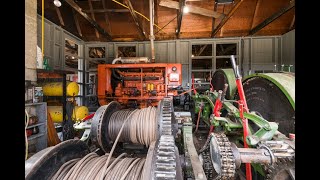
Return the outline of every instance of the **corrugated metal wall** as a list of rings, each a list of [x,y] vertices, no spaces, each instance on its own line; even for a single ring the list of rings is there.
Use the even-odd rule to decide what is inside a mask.
[[[45,18],[44,25],[44,55],[49,61],[49,65],[52,69],[63,70],[65,67],[64,55],[65,39],[66,37],[72,40],[78,44],[79,45],[83,45],[84,43],[83,41],[76,37],[59,26],[58,26],[52,22],[46,19]],[[37,44],[41,49],[41,36],[42,38],[41,31],[41,16],[38,15],[37,22]]]
[[[282,50],[281,57],[282,55],[282,60],[281,64],[288,66],[292,65],[293,66],[291,69],[294,73],[295,61],[295,30],[293,30],[285,34],[281,37],[282,41],[282,45],[281,46]]]
[[[185,86],[191,82],[191,48],[192,44],[200,44],[232,42],[238,43],[238,53],[244,76],[256,72],[266,72],[275,70],[275,68],[279,70],[279,66],[281,61],[281,47],[280,49],[281,36],[267,36],[265,37],[228,38],[210,39],[198,39],[182,40],[160,41],[155,41],[155,49],[156,63],[181,63],[183,67],[183,86]],[[119,46],[136,46],[136,55],[142,57],[151,57],[150,48],[150,44],[147,40],[146,42],[113,42],[97,43],[89,42],[85,43],[85,49],[86,59],[88,59],[88,47],[106,46],[107,51],[107,63],[111,63],[116,56],[117,48]]]
[[[238,52],[241,68],[244,76],[248,75],[255,72],[265,72],[277,70],[281,70],[281,64],[290,65],[290,64],[295,65],[295,57],[294,36],[295,32],[294,30],[282,36],[245,37],[206,39],[190,39],[162,41],[155,41],[155,48],[156,62],[163,63],[181,63],[183,67],[183,86],[191,82],[191,48],[192,44],[206,44],[211,43],[236,42],[238,45]],[[45,19],[45,54],[50,60],[50,66],[56,69],[64,69],[64,39],[66,35],[74,37],[79,43],[85,45],[85,59],[88,60],[88,47],[102,46],[106,47],[106,62],[110,64],[117,54],[117,46],[136,46],[136,54],[141,57],[145,56],[150,58],[150,41],[140,42],[105,42],[101,43],[93,42],[87,42],[85,43],[53,23]],[[38,15],[38,45],[41,46],[41,17]]]

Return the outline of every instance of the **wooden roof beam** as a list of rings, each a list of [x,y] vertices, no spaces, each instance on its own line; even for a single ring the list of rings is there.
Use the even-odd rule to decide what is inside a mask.
[[[89,21],[91,25],[99,31],[99,33],[100,33],[105,36],[108,40],[112,40],[112,38],[101,26],[100,27],[98,23],[89,17],[86,13],[82,12],[82,9],[72,0],[65,0],[65,2],[66,2],[74,9],[80,14],[87,20]]]
[[[294,13],[293,18],[290,25],[289,30],[290,31],[294,28],[295,22],[295,15]]]
[[[181,27],[183,15],[183,9],[185,5],[185,0],[179,0],[179,8],[177,22],[176,37],[179,38],[180,34]]]
[[[261,3],[261,0],[257,0],[256,3],[256,4],[253,16],[250,27],[251,30],[253,27],[255,18],[258,13],[257,13]]]
[[[215,28],[215,22],[216,18],[212,18],[212,30],[216,29]],[[218,3],[215,2],[214,5],[214,7],[213,11],[216,11]]]
[[[214,11],[198,7],[189,5],[185,5],[189,8],[189,13],[198,14],[204,16],[216,18],[223,18],[225,15],[221,13]],[[170,0],[161,0],[159,3],[159,5],[165,7],[179,10],[180,9],[179,4],[179,2]]]
[[[78,14],[76,14],[74,9],[72,9],[73,16],[75,21],[75,23],[78,33],[82,38],[83,35],[82,34],[80,24],[79,26]]]
[[[243,1],[244,0],[239,0],[229,12],[227,16],[223,18],[217,27],[217,28],[212,30],[211,37],[214,37],[216,34],[224,25],[230,18],[235,12],[241,4]]]
[[[94,21],[96,21],[95,18],[93,11],[92,13],[93,9],[92,4],[92,0],[88,0],[89,7],[91,12],[91,16]],[[98,29],[95,29],[95,33],[98,40],[100,38],[99,35],[98,31],[96,30]]]
[[[142,23],[135,12],[130,0],[124,0],[124,2],[128,7],[134,21],[136,25],[143,40],[146,40],[147,38],[145,31],[143,28]]]
[[[272,15],[266,19],[261,23],[255,27],[251,30],[250,29],[249,35],[253,35],[254,34],[272,22],[281,16],[294,7],[295,7],[295,0],[291,0],[289,5],[281,9],[277,12]]]
[[[105,14],[104,18],[109,29],[109,33],[111,33],[111,26],[108,14],[107,12],[103,12],[105,13],[104,16]],[[102,0],[103,11],[104,10],[106,10],[106,7],[105,0]]]
[[[54,6],[59,19],[59,21],[61,26],[65,26],[62,16],[60,10],[57,6]]]

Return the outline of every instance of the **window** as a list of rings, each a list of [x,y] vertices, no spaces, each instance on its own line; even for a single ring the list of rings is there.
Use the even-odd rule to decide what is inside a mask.
[[[237,43],[217,43],[216,46],[216,69],[231,68],[232,68],[231,59],[230,60],[230,55],[235,55],[237,61]],[[239,65],[238,62],[237,64]]]
[[[237,54],[237,44],[235,43],[231,44],[217,44],[216,47],[216,56],[220,56],[235,55]]]
[[[78,45],[71,40],[67,39],[65,39],[65,68],[76,69],[78,69]]]
[[[89,47],[89,57],[92,58],[104,58],[106,57],[105,52],[105,47]]]
[[[192,45],[192,57],[199,56],[212,56],[212,44],[205,44],[201,45]]]
[[[231,59],[229,58],[217,58],[216,61],[216,69],[217,69],[232,68]]]
[[[118,49],[118,57],[136,57],[136,46],[119,46]]]
[[[192,69],[212,69],[212,60],[211,58],[209,59],[192,59]]]
[[[220,42],[213,41],[208,44],[191,44],[191,60],[190,64],[191,68],[191,77],[192,73],[195,81],[195,86],[198,87],[204,91],[210,89],[210,81],[211,77],[215,70],[223,68],[232,68],[231,60],[230,59],[230,55],[235,55],[237,61],[238,57],[238,42],[232,42],[228,41],[218,41]]]
[[[78,106],[83,105],[83,94],[84,96],[83,89],[83,73],[84,69],[83,65],[84,63],[82,50],[83,46],[78,44],[73,40],[70,39],[72,38],[65,38],[65,53],[64,51],[65,59],[65,70],[73,71],[75,73],[71,74],[67,74],[66,79],[68,81],[70,81],[77,82],[79,86],[79,93],[75,99],[77,104],[80,105]]]
[[[98,64],[104,64],[107,62],[104,60],[89,60],[89,70],[94,71],[96,71],[98,67]]]

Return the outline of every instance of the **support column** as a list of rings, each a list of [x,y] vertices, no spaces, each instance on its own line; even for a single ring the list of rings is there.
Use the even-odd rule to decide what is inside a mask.
[[[25,80],[31,80],[34,84],[37,80],[36,69],[36,65],[37,45],[37,0],[25,0]]]

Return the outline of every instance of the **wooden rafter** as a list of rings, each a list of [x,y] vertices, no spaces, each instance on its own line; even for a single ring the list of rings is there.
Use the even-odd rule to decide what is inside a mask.
[[[73,17],[74,17],[75,23],[78,33],[81,37],[83,36],[81,30],[81,28],[79,24],[78,15],[75,11],[76,10],[72,9]]]
[[[277,12],[272,15],[266,19],[261,23],[254,27],[249,33],[249,35],[253,35],[254,34],[272,22],[284,14],[291,9],[295,7],[295,2],[296,1],[292,0],[289,5],[281,9]]]
[[[145,31],[143,28],[142,23],[135,12],[130,0],[125,0],[124,2],[129,8],[129,10],[136,25],[143,40],[146,40],[147,38]]]
[[[91,11],[87,9],[86,10],[82,10],[83,12],[88,13],[94,12],[95,13],[104,13],[111,12],[126,13],[130,11],[127,9],[109,9],[103,8],[105,9],[94,9]],[[104,4],[106,3],[102,0],[102,3]]]
[[[109,33],[111,33],[111,27],[109,17],[107,12],[104,12],[104,16],[105,14],[104,18],[109,29]],[[104,10],[106,10],[106,7],[105,0],[102,0],[103,11]]]
[[[53,6],[55,7],[55,10],[58,16],[59,20],[61,26],[65,26],[64,23],[60,10],[57,6]]]
[[[258,13],[258,10],[260,6],[261,2],[261,0],[257,0],[256,3],[256,4],[254,12],[251,23],[250,27],[250,31],[253,27],[255,18]]]
[[[227,16],[223,18],[217,27],[217,28],[212,30],[211,37],[214,37],[216,34],[223,26],[230,18],[235,12],[241,4],[243,1],[244,0],[239,0],[229,12]]]
[[[214,30],[215,26],[215,22],[216,18],[212,18],[212,30]],[[216,1],[214,4],[214,8],[213,11],[216,11],[218,3],[217,5]]]
[[[179,0],[179,9],[178,13],[177,24],[176,37],[179,38],[181,27],[183,15],[183,8],[185,4],[185,0]]]
[[[295,24],[295,15],[294,13],[293,18],[290,25],[289,30],[289,31],[292,30]]]
[[[204,16],[216,18],[221,18],[225,16],[224,14],[214,11],[207,9],[194,6],[189,5],[185,5],[189,8],[189,13],[198,14]],[[161,0],[159,3],[159,5],[165,7],[179,10],[179,2],[170,0]]]
[[[101,26],[100,27],[98,23],[89,17],[86,13],[82,12],[81,8],[72,0],[65,0],[65,2],[66,2],[74,9],[85,18],[85,19],[89,21],[91,25],[99,31],[99,33],[100,33],[105,36],[108,40],[112,40],[112,38]]]
[[[91,16],[94,21],[96,21],[95,18],[93,11],[92,2],[92,0],[88,0],[89,7],[91,12]],[[96,28],[95,31],[95,33],[97,38],[99,39],[100,37],[98,32]]]

